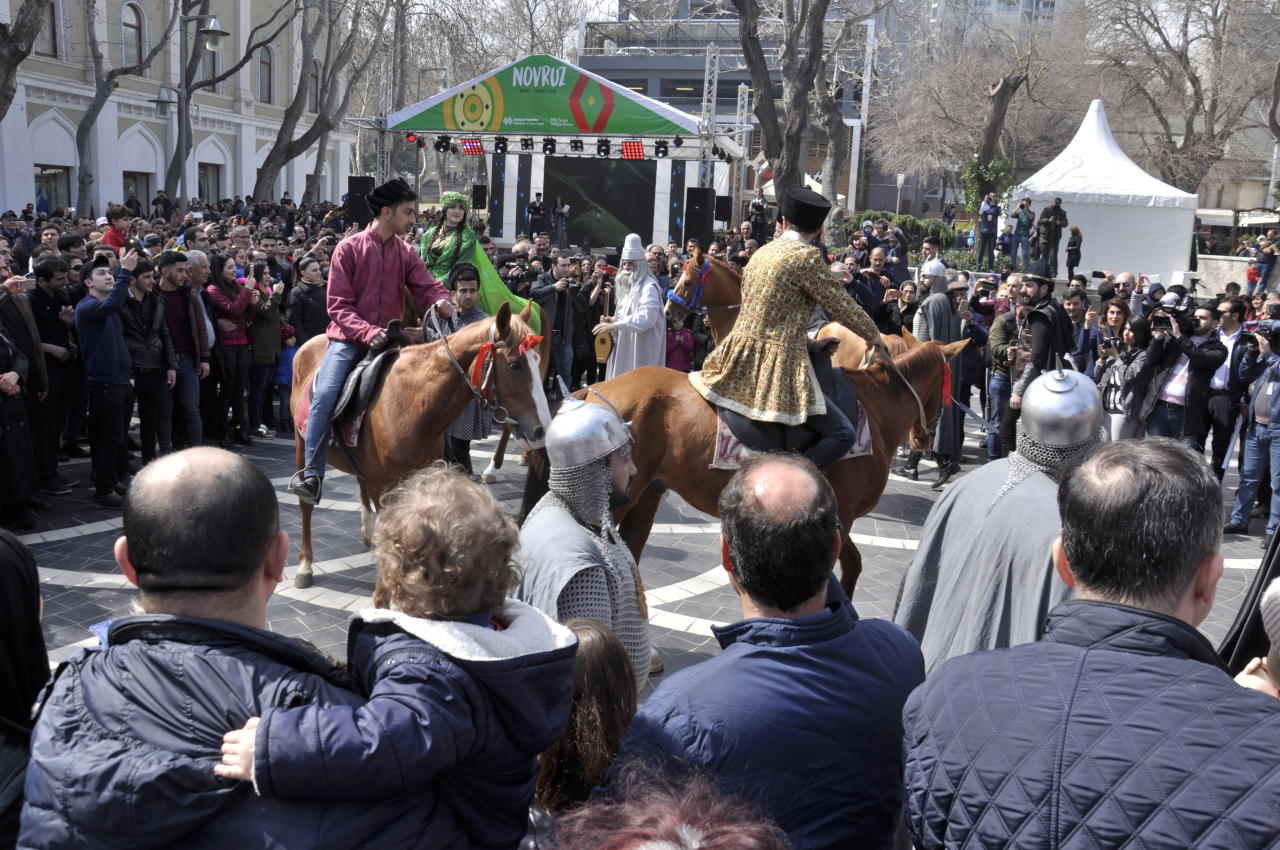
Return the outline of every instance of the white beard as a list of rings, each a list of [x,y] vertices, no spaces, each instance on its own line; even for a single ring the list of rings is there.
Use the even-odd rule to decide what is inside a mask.
[[[630,270],[621,270],[617,273],[614,288],[614,304],[619,306],[629,303],[633,290],[637,281],[637,277],[635,272]]]

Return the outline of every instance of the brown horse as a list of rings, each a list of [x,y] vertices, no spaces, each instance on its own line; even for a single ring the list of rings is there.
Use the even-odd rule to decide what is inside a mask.
[[[495,418],[508,424],[516,436],[530,446],[540,445],[551,416],[542,387],[540,361],[536,349],[538,340],[527,323],[529,307],[513,318],[509,305],[503,304],[494,318],[467,326],[443,340],[404,348],[386,372],[366,414],[354,454],[359,465],[358,473],[339,447],[331,445],[327,458],[328,465],[359,476],[363,540],[370,542],[372,514],[385,492],[408,474],[442,458],[444,433],[482,389],[492,402]],[[309,341],[295,354],[292,407],[296,409],[302,389],[309,385],[322,360],[328,340],[320,336]],[[299,563],[294,585],[308,588],[312,581],[311,505],[303,503]],[[299,471],[304,467],[304,439],[295,434],[295,461]],[[484,361],[474,373],[472,369],[483,355]]]
[[[615,515],[622,533],[638,562],[665,489],[673,489],[698,510],[717,516],[718,495],[733,473],[711,468],[717,425],[715,410],[693,389],[686,374],[659,367],[644,367],[591,387],[607,399],[632,426],[637,441],[632,453],[637,470],[630,503]],[[873,510],[885,488],[894,452],[907,436],[915,449],[928,447],[941,414],[945,364],[963,348],[965,340],[944,346],[936,342],[920,343],[912,339],[906,352],[893,358],[896,371],[880,360],[865,369],[845,369],[868,416],[873,448],[871,455],[838,461],[825,472],[837,495],[841,525],[846,530],[841,552],[842,584],[850,594],[861,571],[861,555],[847,532],[855,519]],[[523,510],[527,513],[546,488],[545,452],[536,452],[527,483]],[[576,396],[595,403],[603,403],[594,395],[579,391]]]

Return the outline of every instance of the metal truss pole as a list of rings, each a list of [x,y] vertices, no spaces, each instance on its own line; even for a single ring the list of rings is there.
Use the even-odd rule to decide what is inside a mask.
[[[716,126],[716,99],[720,69],[720,47],[713,42],[707,47],[704,74],[704,89],[702,101],[702,114],[699,157],[699,175],[698,186],[704,188],[715,185],[712,176],[714,166],[711,162],[714,135]]]

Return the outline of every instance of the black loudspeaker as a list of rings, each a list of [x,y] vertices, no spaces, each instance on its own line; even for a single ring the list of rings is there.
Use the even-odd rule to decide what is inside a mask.
[[[373,219],[373,215],[368,205],[366,198],[375,188],[374,178],[369,176],[348,176],[348,182],[346,206],[347,210],[346,221],[350,224],[355,224],[362,228],[366,227]]]
[[[732,213],[732,198],[729,196],[719,196],[717,195],[715,199],[715,205],[714,220],[732,223],[731,219]]]
[[[485,209],[488,203],[488,186],[485,184],[473,184],[471,193],[472,211],[479,211]]]
[[[691,239],[697,239],[704,250],[710,243],[714,234],[715,194],[712,188],[689,187],[686,191],[683,242],[687,243]]]

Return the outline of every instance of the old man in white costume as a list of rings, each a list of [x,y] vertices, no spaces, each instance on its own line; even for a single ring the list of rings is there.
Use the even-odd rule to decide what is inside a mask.
[[[604,316],[592,333],[612,333],[615,337],[615,346],[607,367],[606,378],[611,379],[641,366],[664,366],[666,357],[666,322],[663,310],[664,294],[660,283],[652,273],[646,260],[643,243],[637,234],[628,234],[621,255],[621,267],[615,282],[616,311],[614,316]]]

